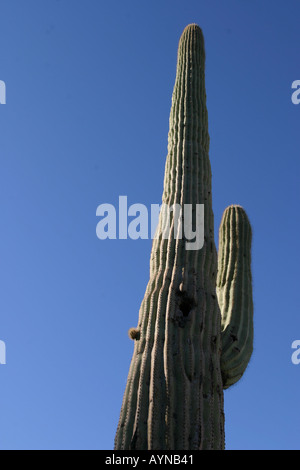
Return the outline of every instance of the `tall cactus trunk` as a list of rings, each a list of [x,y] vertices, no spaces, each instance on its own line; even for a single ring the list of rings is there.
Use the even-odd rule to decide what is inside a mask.
[[[250,350],[247,333],[251,328],[251,312],[245,312],[248,329],[242,328],[242,339],[245,348],[239,347],[239,327],[234,330],[234,348],[231,347],[233,334],[227,334],[228,340],[227,356],[230,362],[227,373],[221,369],[222,336],[221,329],[221,313],[216,291],[217,279],[217,254],[214,241],[214,225],[211,192],[211,171],[208,153],[209,149],[208,121],[206,108],[204,39],[201,29],[196,25],[190,25],[184,30],[179,43],[176,80],[173,92],[163,197],[163,203],[168,206],[192,204],[194,221],[196,216],[196,204],[204,204],[204,243],[202,248],[197,250],[186,250],[186,236],[178,237],[175,213],[171,214],[169,238],[164,237],[165,218],[161,211],[156,237],[153,241],[150,264],[150,278],[140,309],[138,327],[130,332],[135,344],[115,440],[115,449],[158,449],[162,450],[223,449],[225,445],[224,428],[223,393],[227,376],[233,384],[240,377],[243,366],[243,350]],[[225,272],[220,295],[225,299],[232,283]],[[246,262],[244,273],[245,282],[251,283],[250,264]],[[240,349],[241,359],[231,367],[232,355]],[[231,303],[225,302],[227,310],[226,319],[231,319]],[[237,242],[234,236],[230,245],[235,260],[236,252],[232,247]],[[250,247],[249,240],[246,248],[248,261]],[[235,311],[234,320],[239,315]],[[225,370],[228,363],[225,357]],[[246,233],[249,225],[246,221]],[[235,372],[239,365],[236,379]]]

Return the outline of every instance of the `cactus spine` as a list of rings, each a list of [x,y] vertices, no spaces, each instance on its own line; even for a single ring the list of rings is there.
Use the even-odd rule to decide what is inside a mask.
[[[214,225],[211,192],[211,171],[208,153],[209,148],[208,120],[206,107],[204,38],[200,28],[194,24],[186,27],[179,41],[176,79],[173,91],[163,196],[163,203],[169,205],[204,204],[204,244],[201,250],[186,250],[184,237],[180,238],[174,234],[176,226],[172,217],[168,239],[163,238],[164,218],[160,216],[156,237],[153,241],[150,263],[150,279],[140,308],[137,335],[130,333],[135,339],[134,350],[123,400],[115,441],[115,449],[157,449],[164,450],[221,449],[225,448],[223,397],[223,389],[236,382],[244,372],[252,353],[252,302],[250,265],[251,229],[245,211],[239,206],[230,206],[224,213],[220,228],[220,243],[218,259],[214,241]]]

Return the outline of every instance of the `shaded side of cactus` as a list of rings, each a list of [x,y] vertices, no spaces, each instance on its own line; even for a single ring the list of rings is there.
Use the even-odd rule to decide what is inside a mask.
[[[252,331],[250,255],[251,232],[249,222],[243,209],[232,206],[226,210],[220,228],[219,274],[216,248],[214,240],[214,221],[212,207],[208,123],[206,104],[204,38],[200,28],[194,24],[186,27],[179,41],[176,79],[172,99],[163,195],[162,200],[166,206],[192,204],[194,218],[196,204],[204,204],[204,246],[199,250],[186,250],[186,238],[177,236],[178,227],[175,215],[172,211],[169,238],[164,238],[165,218],[161,212],[156,235],[152,247],[150,263],[150,277],[140,309],[138,325],[130,336],[135,339],[134,350],[127,381],[115,441],[115,449],[223,449],[225,445],[224,428],[223,389],[239,379],[249,360],[251,349],[251,339],[247,336]]]

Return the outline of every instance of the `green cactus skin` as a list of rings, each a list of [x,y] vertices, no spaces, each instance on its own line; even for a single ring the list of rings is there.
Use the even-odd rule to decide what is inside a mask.
[[[253,309],[251,267],[251,246],[252,230],[247,216],[242,206],[229,206],[224,212],[219,231],[218,267],[217,286],[217,294],[222,316],[222,346],[221,365],[224,389],[237,382],[243,374],[252,354],[253,348]]]
[[[251,354],[252,334],[252,313],[250,259],[251,228],[244,210],[234,205],[225,210],[220,229],[220,273],[214,239],[214,224],[211,193],[211,171],[208,153],[209,149],[208,120],[206,107],[204,38],[200,28],[194,24],[186,27],[179,42],[176,80],[173,93],[168,141],[168,150],[162,202],[170,206],[174,204],[204,204],[204,244],[201,250],[186,250],[184,237],[180,239],[174,235],[174,217],[168,240],[163,237],[164,219],[160,216],[156,237],[153,241],[150,263],[150,278],[140,309],[137,330],[139,335],[134,335],[134,350],[127,381],[115,441],[115,449],[183,450],[225,449],[223,390],[239,379],[248,363]]]

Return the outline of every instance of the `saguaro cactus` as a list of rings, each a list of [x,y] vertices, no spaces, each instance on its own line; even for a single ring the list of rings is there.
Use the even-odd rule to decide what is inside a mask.
[[[211,195],[211,171],[208,153],[209,143],[205,85],[205,56],[203,35],[200,28],[195,24],[185,27],[179,43],[176,81],[173,92],[163,197],[163,203],[167,205],[204,204],[204,246],[198,250],[186,250],[185,237],[179,238],[174,231],[176,226],[173,214],[168,239],[164,238],[163,231],[164,219],[160,216],[156,237],[153,241],[150,264],[150,279],[140,308],[138,326],[128,333],[135,343],[115,441],[115,449],[158,449],[162,450],[221,449],[225,448],[223,397],[223,390],[233,384],[242,376],[252,353],[253,329],[253,311],[250,263],[251,229],[246,213],[241,206],[231,206],[226,209],[220,227],[218,260],[214,240],[214,226]]]

